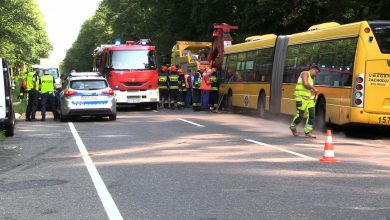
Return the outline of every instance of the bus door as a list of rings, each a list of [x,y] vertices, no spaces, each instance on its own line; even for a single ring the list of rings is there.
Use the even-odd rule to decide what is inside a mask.
[[[365,112],[371,113],[382,114],[390,114],[390,69],[389,64],[387,59],[385,60],[374,60],[366,62],[366,69],[364,97],[364,104],[363,102]]]

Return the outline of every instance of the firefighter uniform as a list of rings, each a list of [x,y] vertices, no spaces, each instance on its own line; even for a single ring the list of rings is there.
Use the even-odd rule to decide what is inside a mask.
[[[39,82],[38,74],[36,71],[32,71],[27,74],[27,78],[26,80],[27,84],[27,88],[26,89],[28,93],[28,102],[26,110],[26,121],[31,121],[31,119],[35,119],[35,115],[37,110],[38,104],[39,94],[39,90],[38,92],[39,87],[38,80]]]
[[[56,110],[56,98],[54,93],[55,87],[55,82],[54,77],[45,72],[45,74],[40,78],[41,92],[41,99],[42,97],[41,104],[41,112],[42,118],[40,120],[45,121],[47,103],[49,103],[55,120],[59,118],[58,112]]]
[[[217,73],[214,69],[211,76],[210,75],[211,89],[209,99],[209,106],[211,111],[217,110],[218,104],[218,95],[219,85],[217,77]]]
[[[193,98],[193,110],[196,111],[200,111],[201,109],[201,92],[200,88],[202,80],[202,70],[198,70],[195,74],[194,77],[193,88],[192,92]]]
[[[168,75],[169,83],[169,89],[170,103],[170,107],[171,109],[175,109],[180,96],[179,87],[179,76],[174,66],[171,66],[171,70],[169,76]]]
[[[303,118],[305,113],[307,113],[306,123],[304,127],[304,131],[306,136],[315,137],[311,133],[313,130],[313,125],[315,110],[315,98],[310,89],[306,88],[303,83],[302,74],[305,72],[307,72],[308,78],[308,84],[313,86],[313,80],[309,71],[304,71],[300,75],[298,79],[294,94],[296,102],[296,106],[297,112],[292,121],[290,125],[290,128],[294,135],[296,135],[296,126],[300,123]]]
[[[178,70],[179,76],[178,80],[179,88],[179,94],[177,104],[178,109],[184,109],[184,105],[185,95],[187,91],[186,84],[185,76],[184,75],[184,71],[181,69]]]
[[[166,108],[168,107],[169,103],[169,94],[168,75],[168,71],[166,66],[164,65],[158,77],[158,85],[160,97],[160,106]]]
[[[192,103],[192,84],[193,86],[192,81],[193,81],[192,79],[193,75],[187,74],[185,74],[185,79],[186,91],[184,96],[185,98],[184,97],[185,107],[188,108],[189,108]]]

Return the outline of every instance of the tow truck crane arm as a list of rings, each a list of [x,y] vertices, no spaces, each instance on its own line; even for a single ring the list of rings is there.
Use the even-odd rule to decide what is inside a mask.
[[[215,24],[210,28],[213,29],[212,35],[213,39],[211,48],[209,53],[208,54],[207,59],[210,63],[210,67],[216,67],[217,69],[221,69],[221,65],[223,60],[224,48],[225,46],[229,46],[231,45],[233,40],[230,34],[231,29],[232,30],[237,30],[239,26],[232,26],[225,23],[221,23],[223,24]],[[216,60],[218,56],[219,54],[219,62]]]

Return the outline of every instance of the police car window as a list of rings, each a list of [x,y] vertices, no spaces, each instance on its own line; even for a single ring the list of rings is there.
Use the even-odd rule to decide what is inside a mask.
[[[106,81],[104,80],[73,80],[75,81],[71,81],[70,86],[71,89],[80,90],[93,90],[104,89],[108,86]]]

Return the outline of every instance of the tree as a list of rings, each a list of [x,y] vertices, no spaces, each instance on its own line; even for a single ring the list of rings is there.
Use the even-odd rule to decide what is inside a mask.
[[[42,14],[35,0],[0,0],[0,23],[2,24],[0,27],[0,56],[6,57],[13,68],[15,73],[17,73],[25,66],[31,65],[33,63],[37,63],[41,57],[47,57],[49,52],[52,48],[45,30]]]
[[[259,35],[272,33],[277,34],[288,34],[305,31],[312,25],[326,22],[335,21],[341,23],[347,23],[369,19],[389,19],[388,13],[390,6],[389,1],[381,0],[374,2],[367,0],[347,0],[343,1],[329,0],[249,0],[245,1],[235,0],[200,0],[196,1],[188,0],[103,0],[92,22],[87,21],[88,25],[84,25],[76,42],[68,52],[66,60],[74,60],[73,65],[79,65],[83,69],[91,69],[92,61],[79,63],[81,58],[86,59],[91,54],[93,49],[104,43],[111,42],[116,38],[124,40],[135,40],[139,38],[151,38],[154,45],[156,45],[160,55],[170,54],[172,46],[179,40],[198,41],[211,41],[209,26],[215,23],[226,23],[239,26],[239,30],[232,33],[235,43],[243,42],[246,37],[254,35]]]

